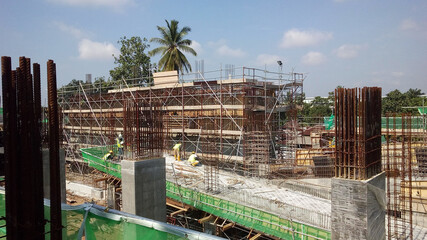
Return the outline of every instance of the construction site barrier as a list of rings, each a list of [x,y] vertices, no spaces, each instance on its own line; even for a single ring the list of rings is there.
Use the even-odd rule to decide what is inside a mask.
[[[168,239],[172,240],[185,239],[210,239],[214,240],[223,238],[183,228],[178,227],[161,222],[118,211],[107,209],[101,206],[89,203],[85,203],[77,206],[72,206],[65,204],[61,205],[63,232],[63,239],[82,239],[83,235],[89,240],[101,240],[105,239],[126,240],[145,239],[149,240],[154,239]],[[4,189],[0,189],[0,216],[5,216],[5,196]],[[49,221],[50,211],[50,201],[45,198],[44,215]],[[0,220],[0,233],[0,237],[6,236],[5,220]],[[45,225],[45,239],[50,239],[50,225],[48,221]]]

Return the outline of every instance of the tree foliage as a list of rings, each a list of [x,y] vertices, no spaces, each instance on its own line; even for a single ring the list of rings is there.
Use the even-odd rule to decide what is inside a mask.
[[[160,47],[156,48],[149,52],[150,57],[161,53],[161,58],[158,63],[159,68],[163,71],[167,71],[176,70],[179,72],[183,73],[183,69],[187,72],[192,70],[190,64],[185,56],[183,52],[189,53],[195,56],[198,56],[194,49],[190,47],[192,41],[184,38],[191,30],[191,28],[186,26],[181,29],[179,29],[177,20],[171,20],[170,24],[166,19],[167,27],[156,26],[161,35],[161,38],[152,38],[149,42],[155,42],[161,45]]]
[[[323,97],[317,96],[309,103],[303,103],[302,115],[307,119],[305,121],[311,122],[315,122],[319,118],[329,116],[333,113],[334,101],[334,94],[333,92],[329,92],[327,98]]]
[[[73,79],[66,85],[65,85],[58,89],[58,93],[62,94],[63,95],[69,95],[73,93],[74,92],[78,91],[80,87],[80,84],[84,84],[83,80],[79,80]]]
[[[144,52],[149,46],[146,38],[141,39],[141,38],[135,36],[127,39],[125,36],[120,38],[118,42],[121,46],[120,51],[120,56],[114,56],[115,61],[114,63],[119,65],[112,70],[110,70],[110,74],[113,80],[127,79],[148,77],[150,73],[150,57]],[[144,78],[143,82],[148,82],[148,78]]]
[[[408,113],[417,114],[417,109],[413,108],[403,108],[408,107],[423,106],[423,99],[422,95],[425,94],[419,89],[414,89],[410,88],[407,92],[403,93],[397,89],[388,93],[385,98],[382,99],[382,114],[391,113]]]

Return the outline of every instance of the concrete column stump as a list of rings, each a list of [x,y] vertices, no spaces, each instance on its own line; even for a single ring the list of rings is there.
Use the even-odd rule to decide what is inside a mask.
[[[166,222],[166,183],[165,158],[157,158],[138,161],[121,160],[122,186],[122,195],[123,211],[129,213],[159,221]]]

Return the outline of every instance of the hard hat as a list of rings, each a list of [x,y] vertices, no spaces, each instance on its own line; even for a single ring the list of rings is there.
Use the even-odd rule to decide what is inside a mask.
[[[122,134],[120,132],[118,136],[120,137],[118,138],[122,138]]]
[[[193,152],[192,150],[192,154],[195,154],[194,150]]]
[[[108,151],[111,153],[113,153],[113,150]]]

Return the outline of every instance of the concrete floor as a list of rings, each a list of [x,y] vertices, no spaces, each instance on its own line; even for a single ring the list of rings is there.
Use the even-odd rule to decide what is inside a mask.
[[[253,178],[241,176],[229,171],[219,170],[218,175],[218,186],[220,191],[215,196],[275,214],[288,219],[298,220],[321,228],[330,229],[330,222],[331,204],[330,200],[314,196],[309,194],[296,191],[284,187],[276,180],[271,180],[259,178]],[[205,192],[204,177],[205,166],[192,167],[187,161],[175,161],[173,156],[165,155],[166,161],[166,176],[168,181],[181,184],[185,187],[195,189],[198,191]],[[315,179],[311,181],[324,187],[330,184],[330,180],[324,180],[314,181]],[[304,181],[305,184],[310,184],[310,181]]]

